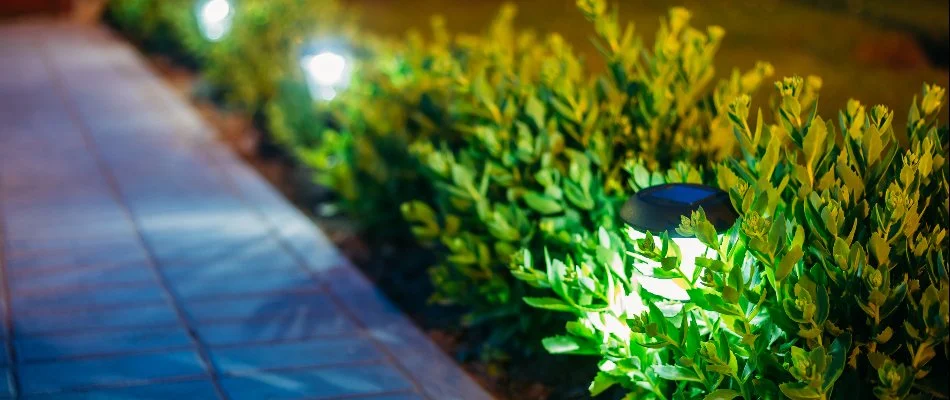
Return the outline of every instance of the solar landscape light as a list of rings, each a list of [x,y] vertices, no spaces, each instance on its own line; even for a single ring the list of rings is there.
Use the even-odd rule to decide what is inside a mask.
[[[234,15],[234,8],[229,0],[201,0],[196,5],[196,14],[199,28],[203,36],[208,40],[214,42],[221,40],[230,30]]]
[[[709,248],[695,237],[685,237],[677,232],[683,216],[689,218],[692,213],[700,208],[704,210],[706,217],[720,235],[732,227],[738,216],[731,204],[728,194],[717,188],[696,184],[676,183],[653,186],[639,191],[626,202],[621,210],[621,217],[639,236],[634,239],[641,239],[649,232],[659,235],[665,233],[675,242],[681,251],[682,261],[680,268],[684,275],[691,277],[695,270],[695,259],[705,254]],[[647,276],[637,278],[642,287],[650,293],[670,299],[684,301],[689,299],[687,292],[672,279],[663,279]]]
[[[329,101],[336,97],[339,91],[345,88],[349,84],[352,67],[351,59],[346,51],[342,47],[322,44],[310,44],[301,52],[300,61],[300,66],[305,76],[312,99]]]

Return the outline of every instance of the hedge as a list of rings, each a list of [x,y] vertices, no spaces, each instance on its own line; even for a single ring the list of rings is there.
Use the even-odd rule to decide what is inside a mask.
[[[578,9],[590,21],[606,70],[593,72],[558,34],[541,36],[514,28],[515,8],[506,6],[484,34],[452,34],[437,17],[428,32],[394,39],[357,31],[349,12],[334,2],[239,1],[233,32],[219,43],[194,44],[193,16],[164,11],[180,41],[201,63],[201,72],[247,112],[261,116],[274,139],[314,172],[314,180],[337,192],[340,204],[369,232],[399,235],[407,229],[440,260],[430,271],[435,301],[460,305],[471,311],[463,323],[492,333],[484,344],[484,355],[528,353],[540,343],[548,352],[597,358],[600,371],[589,388],[594,395],[620,385],[631,399],[707,398],[714,399],[946,398],[950,303],[946,261],[948,212],[948,127],[937,120],[945,90],[928,84],[911,106],[905,131],[896,129],[894,112],[884,106],[867,107],[852,99],[832,122],[816,114],[821,79],[793,77],[776,82],[771,106],[750,120],[751,95],[772,77],[772,66],[763,62],[718,78],[712,62],[725,32],[720,27],[693,28],[687,10],[674,7],[649,45],[602,0],[578,0]],[[690,261],[667,234],[637,232],[621,223],[619,205],[642,188],[669,182],[705,183],[726,190],[740,218],[726,234],[718,236],[701,211],[684,217],[678,233],[698,238],[710,250]],[[307,40],[330,38],[347,44],[354,67],[351,84],[330,102],[311,100],[295,61]],[[648,290],[655,279],[674,281],[683,292],[674,297]]]

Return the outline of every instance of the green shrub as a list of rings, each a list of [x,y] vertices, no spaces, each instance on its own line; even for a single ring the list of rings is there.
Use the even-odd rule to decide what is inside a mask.
[[[387,240],[405,241],[408,235],[407,227],[399,212],[399,205],[410,199],[430,192],[429,183],[419,177],[418,161],[408,152],[411,141],[440,133],[432,120],[439,118],[434,107],[437,86],[446,86],[434,75],[430,52],[435,52],[435,45],[424,42],[419,34],[412,34],[404,41],[389,40],[364,33],[350,39],[355,78],[331,102],[313,101],[302,84],[296,83],[285,86],[276,100],[268,108],[271,131],[285,143],[291,143],[295,154],[301,162],[313,171],[314,181],[332,189],[338,196],[337,205],[358,223],[365,235]]]
[[[301,47],[309,40],[318,40],[329,37],[345,39],[353,35],[350,16],[342,11],[335,0],[242,0],[236,4],[231,31],[218,42],[204,49],[202,74],[209,82],[226,92],[230,103],[246,111],[253,113],[263,112],[269,102],[277,98],[281,83],[289,79],[300,80],[299,61]]]
[[[153,36],[162,23],[162,14],[159,10],[162,4],[151,0],[114,0],[109,2],[104,14],[104,18],[133,39],[141,42]]]
[[[948,350],[948,282],[945,256],[948,214],[947,127],[938,128],[936,118],[945,90],[925,85],[922,100],[911,107],[906,138],[899,137],[893,130],[893,112],[880,105],[867,110],[854,100],[839,115],[838,126],[815,115],[815,106],[802,104],[809,90],[801,78],[788,78],[778,83],[777,122],[767,126],[759,112],[754,128],[747,123],[750,99],[744,95],[731,102],[729,111],[742,156],[717,165],[718,185],[728,191],[741,219],[721,240],[701,211],[684,220],[679,232],[694,235],[710,248],[705,257],[697,258],[695,274],[684,275],[677,245],[666,237],[643,236],[603,228],[598,239],[580,242],[570,257],[545,257],[546,273],[526,277],[533,285],[551,289],[556,296],[526,300],[529,304],[574,315],[564,335],[545,338],[544,345],[550,352],[601,356],[600,372],[590,387],[593,394],[619,383],[630,392],[627,398],[752,398],[775,399],[876,398],[884,399],[945,397]],[[688,292],[689,301],[676,301],[653,294],[638,285],[643,276],[677,280]],[[521,268],[532,268],[537,251],[527,251]]]
[[[169,0],[165,1],[151,0],[112,0],[105,10],[104,19],[125,35],[142,46],[148,51],[172,57],[177,61],[188,64],[193,64],[192,52],[187,51],[178,30],[179,9],[187,8],[190,3],[183,0]]]
[[[199,29],[195,13],[195,0],[157,0],[161,5],[159,10],[161,19],[163,18],[175,41],[180,44],[181,51],[189,55],[195,62],[199,68],[206,54],[214,44],[203,37]]]
[[[265,118],[271,134],[340,196],[340,204],[370,232],[401,231],[399,210],[417,239],[433,248],[440,261],[430,271],[436,290],[433,300],[461,305],[472,311],[467,322],[491,333],[486,347],[513,350],[564,325],[564,333],[541,341],[548,352],[591,356],[601,368],[590,387],[593,394],[621,385],[629,399],[670,398],[747,399],[948,398],[948,390],[940,380],[948,371],[948,281],[945,255],[950,202],[948,191],[948,129],[935,121],[944,98],[944,89],[925,85],[922,99],[912,105],[906,134],[894,130],[891,110],[849,102],[835,123],[816,116],[820,78],[791,78],[778,82],[769,125],[760,111],[750,126],[748,97],[773,71],[767,63],[717,81],[712,62],[723,34],[722,28],[692,29],[687,10],[673,8],[649,47],[600,0],[578,0],[578,7],[593,25],[607,68],[602,74],[585,71],[583,60],[556,34],[543,37],[513,29],[514,9],[507,6],[484,35],[453,35],[435,18],[430,40],[412,32],[403,40],[355,33],[349,15],[333,1],[243,0],[231,34],[213,46],[196,39],[193,18],[180,3],[116,0],[110,7],[110,18],[143,41],[173,30],[192,54],[200,54],[208,79],[229,93],[233,104]],[[664,182],[702,182],[726,189],[741,218],[720,238],[700,211],[684,219],[679,233],[695,236],[710,248],[703,257],[688,261],[668,235],[625,231],[617,216],[618,205],[638,190]],[[332,102],[313,102],[298,72],[298,50],[307,39],[335,37],[350,44],[356,65],[352,84]],[[655,294],[644,288],[650,278],[675,281],[687,300]]]
[[[514,278],[508,268],[519,248],[543,249],[559,255],[573,248],[573,241],[590,237],[599,225],[612,229],[617,223],[616,207],[629,194],[628,180],[642,185],[668,178],[677,181],[702,181],[699,169],[730,151],[731,141],[722,138],[731,133],[724,109],[734,97],[753,91],[772,70],[766,63],[743,75],[738,72],[714,85],[713,57],[723,33],[717,26],[703,32],[688,26],[689,14],[684,9],[673,9],[657,35],[654,47],[645,48],[629,26],[622,34],[615,14],[608,13],[602,1],[581,2],[581,9],[594,23],[610,72],[604,76],[587,74],[581,61],[557,34],[540,41],[529,33],[517,33],[511,26],[514,8],[506,8],[485,37],[458,39],[453,56],[442,59],[456,84],[451,101],[445,106],[446,120],[441,129],[461,138],[461,143],[440,144],[439,137],[418,141],[413,147],[435,189],[436,196],[404,204],[403,213],[414,225],[415,237],[433,244],[442,261],[430,270],[438,301],[471,307],[470,323],[484,323],[494,332],[489,344],[508,343],[515,332],[522,336],[542,333],[546,315],[529,311],[520,299],[533,291]],[[645,174],[646,169],[672,169],[668,176]],[[537,271],[524,270],[515,273],[533,276]]]

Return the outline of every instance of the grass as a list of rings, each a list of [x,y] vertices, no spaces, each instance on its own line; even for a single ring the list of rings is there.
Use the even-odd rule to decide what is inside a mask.
[[[867,104],[886,104],[895,109],[898,122],[903,121],[912,98],[920,92],[922,82],[937,83],[946,87],[950,81],[949,71],[926,64],[898,69],[886,66],[886,61],[870,63],[858,61],[854,50],[861,45],[874,47],[879,38],[925,33],[932,36],[947,35],[948,2],[939,0],[919,0],[899,5],[885,0],[840,0],[821,2],[814,0],[723,0],[716,1],[686,0],[675,2],[657,0],[630,0],[619,2],[622,19],[635,23],[637,32],[649,43],[667,9],[679,4],[693,11],[695,26],[718,24],[728,31],[717,61],[721,75],[727,73],[734,67],[749,68],[758,60],[769,61],[776,67],[776,77],[792,75],[819,75],[825,80],[819,110],[826,118],[834,117],[850,97],[856,98]],[[430,16],[436,14],[444,16],[450,29],[464,32],[479,32],[488,24],[504,1],[500,0],[458,1],[426,0],[345,0],[361,10],[363,27],[382,33],[399,34],[409,29],[427,27]],[[585,56],[592,68],[602,68],[599,56],[589,40],[594,31],[576,9],[574,0],[517,0],[519,26],[542,33],[559,32]],[[942,117],[947,121],[948,112],[946,106]]]

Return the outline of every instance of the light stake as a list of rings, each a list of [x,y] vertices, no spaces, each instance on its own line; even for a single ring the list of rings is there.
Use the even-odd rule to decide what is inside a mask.
[[[234,9],[231,3],[227,0],[204,0],[198,2],[196,6],[196,12],[199,28],[203,36],[208,40],[214,42],[221,40],[230,30],[234,14]]]
[[[731,204],[727,193],[717,188],[696,184],[677,183],[659,185],[640,190],[626,202],[621,210],[621,217],[640,237],[635,239],[644,238],[647,231],[656,235],[667,233],[680,249],[682,257],[681,271],[687,276],[692,276],[695,270],[695,257],[703,256],[709,249],[695,237],[684,237],[676,231],[683,216],[689,218],[692,213],[701,207],[719,234],[725,233],[735,222],[738,216]],[[687,292],[673,280],[656,278],[648,276],[639,276],[638,280],[641,286],[649,292],[668,299],[685,301],[689,299]]]

